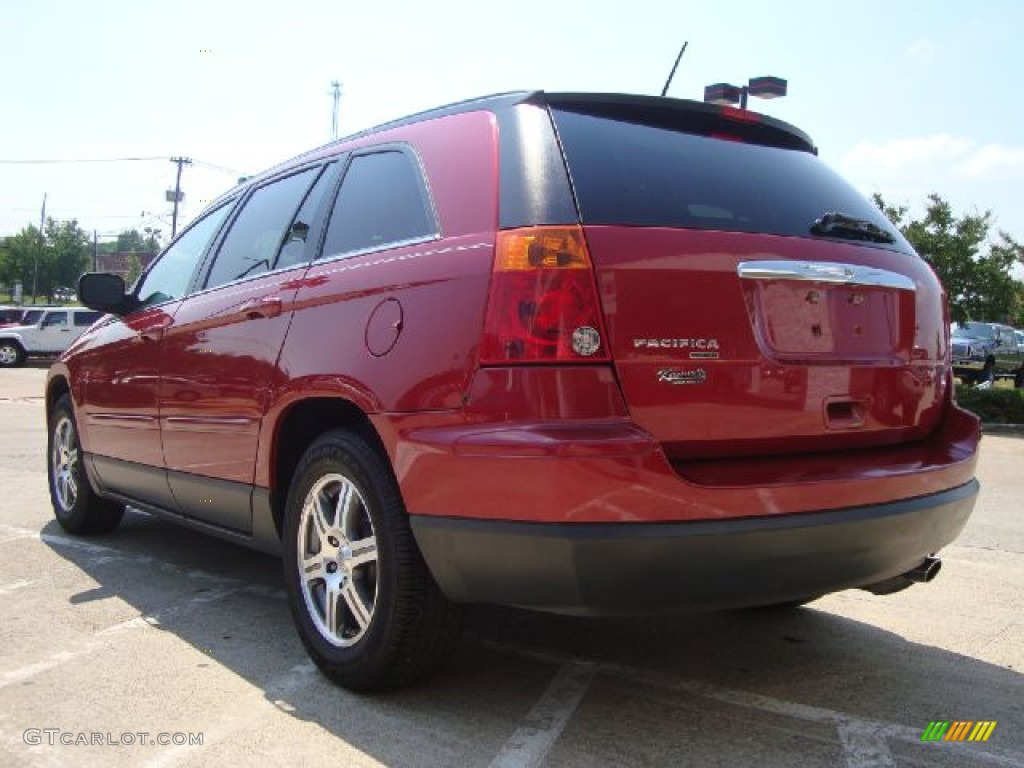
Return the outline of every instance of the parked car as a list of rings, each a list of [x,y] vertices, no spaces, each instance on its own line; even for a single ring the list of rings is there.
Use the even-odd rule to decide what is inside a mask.
[[[993,323],[972,321],[956,325],[952,330],[951,337],[952,357],[954,372],[967,383],[993,382],[1000,377],[1013,379],[1017,388],[1024,387],[1024,344],[1019,343],[1018,332],[1009,326]]]
[[[30,309],[23,310],[21,323],[0,329],[0,367],[18,367],[29,357],[52,357],[60,354],[91,325],[102,316],[102,312],[80,307],[76,308]]]
[[[20,324],[22,316],[24,311],[22,307],[7,305],[2,305],[0,308],[0,328],[7,327]]]
[[[957,537],[975,505],[978,421],[954,403],[943,293],[935,274],[877,209],[818,160],[812,140],[791,125],[750,112],[663,97],[528,93],[488,97],[419,114],[322,147],[248,180],[213,203],[147,268],[130,293],[117,275],[85,274],[77,289],[83,304],[111,314],[81,337],[52,368],[46,384],[50,490],[57,521],[74,534],[115,529],[127,504],[235,542],[281,554],[291,610],[305,648],[327,676],[357,691],[406,684],[431,668],[456,630],[459,604],[490,603],[593,616],[796,603],[849,587],[888,593],[936,575],[936,552]]]

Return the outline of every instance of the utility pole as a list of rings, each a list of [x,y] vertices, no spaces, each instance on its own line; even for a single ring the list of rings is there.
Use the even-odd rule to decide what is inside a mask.
[[[338,117],[341,85],[339,81],[335,80],[331,84],[333,91],[332,133],[332,140],[336,140],[338,137]]]
[[[94,228],[93,237],[93,271],[98,273],[98,233]]]
[[[38,269],[38,265],[40,252],[45,249],[45,236],[44,232],[45,226],[47,193],[44,193],[41,212],[40,227],[40,247],[36,254],[34,261],[33,281],[32,292],[34,305],[36,302],[36,298]]]
[[[171,239],[173,240],[176,235],[176,229],[178,213],[178,206],[183,197],[180,186],[183,165],[192,165],[192,159],[184,157],[175,157],[170,159],[171,162],[177,164],[177,170],[175,188],[173,192],[173,201],[172,232]]]

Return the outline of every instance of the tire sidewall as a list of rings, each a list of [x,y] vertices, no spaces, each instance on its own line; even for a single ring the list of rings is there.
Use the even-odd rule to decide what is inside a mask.
[[[304,458],[300,463],[286,503],[285,519],[282,531],[284,577],[291,610],[302,640],[315,661],[352,668],[353,672],[371,667],[375,669],[388,666],[394,641],[392,628],[399,579],[396,543],[390,516],[401,512],[388,506],[394,504],[382,482],[373,480],[374,473],[384,471],[382,466],[373,466],[358,455],[355,443],[369,449],[362,441],[348,434],[335,433],[320,439],[310,449],[307,456],[316,458],[309,462]],[[363,637],[349,648],[332,645],[320,633],[308,612],[298,571],[297,538],[302,506],[307,495],[316,482],[325,475],[335,473],[343,475],[354,484],[363,498],[373,527],[377,546],[377,591],[373,618]]]
[[[76,420],[69,396],[64,394],[57,401],[48,418],[48,433],[46,457],[48,484],[52,506],[58,521],[65,525],[73,527],[82,521],[87,504],[88,479],[84,470],[84,459]],[[72,427],[79,456],[76,468],[75,477],[77,492],[74,504],[70,510],[64,510],[58,499],[55,484],[53,457],[55,430],[63,415],[68,417]]]

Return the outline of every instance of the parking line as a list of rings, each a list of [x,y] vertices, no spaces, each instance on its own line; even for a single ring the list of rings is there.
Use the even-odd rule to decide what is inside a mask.
[[[184,568],[170,561],[161,561],[147,555],[128,553],[113,547],[102,545],[68,536],[52,534],[4,525],[0,525],[0,544],[12,541],[34,539],[58,548],[70,549],[88,553],[97,556],[91,562],[104,564],[112,562],[120,562],[149,567],[156,565],[162,572],[179,575],[189,579],[202,580],[220,584],[240,583],[241,579],[223,576],[200,569]]]
[[[8,671],[0,675],[0,689],[19,683],[67,663],[73,660],[108,647],[110,637],[128,630],[158,627],[162,620],[183,615],[197,607],[246,591],[247,587],[235,587],[201,594],[184,601],[173,603],[157,613],[135,617],[94,632],[83,644],[79,644],[74,651],[63,651],[52,654],[49,658]]]
[[[75,650],[58,652],[45,659],[0,674],[0,689],[29,679],[73,660],[108,647],[111,636],[128,630],[158,627],[163,621],[186,614],[207,604],[240,594],[252,595],[267,599],[285,600],[284,590],[267,585],[247,584],[243,579],[222,576],[198,569],[187,569],[170,562],[156,560],[149,556],[124,553],[114,548],[59,535],[45,534],[36,531],[0,525],[0,541],[35,539],[51,545],[83,551],[93,555],[92,563],[122,562],[132,565],[151,567],[155,564],[161,571],[213,584],[217,588],[168,605],[157,611],[135,617],[96,631],[82,644],[77,645]],[[7,585],[0,590],[31,586],[32,582],[24,580]]]
[[[489,768],[534,768],[540,766],[561,734],[585,695],[597,671],[597,665],[584,661],[570,660],[563,664],[538,701],[492,762]]]
[[[38,581],[29,579],[19,579],[4,585],[0,585],[0,594],[6,594],[35,584]]]
[[[844,755],[847,768],[894,768],[896,764],[892,754],[884,737],[874,728],[865,728],[860,722],[854,721],[837,723],[837,729],[840,742],[843,748]]]
[[[608,674],[629,681],[642,683],[654,688],[704,697],[742,707],[836,727],[845,753],[846,765],[850,768],[869,768],[895,765],[886,741],[895,740],[920,746],[921,728],[861,718],[834,710],[787,701],[760,694],[727,688],[710,683],[673,677],[661,671],[648,671],[640,668],[608,662],[592,662],[594,674]],[[951,752],[963,748],[963,757],[972,761],[984,760],[1008,768],[1024,768],[1024,754],[1000,748],[991,744],[944,742]],[[584,661],[571,655],[514,643],[497,642],[484,640],[485,647],[556,665]]]
[[[254,726],[255,707],[239,705],[236,706],[232,712],[210,728],[204,728],[203,745],[183,745],[169,747],[144,763],[144,768],[168,768],[191,756],[197,750],[207,748],[242,730],[251,730]],[[306,686],[322,680],[315,665],[311,662],[305,662],[295,666],[267,683],[259,697],[260,702],[269,699],[276,708],[286,712],[290,706],[284,701],[294,696]],[[333,761],[327,760],[328,765]]]

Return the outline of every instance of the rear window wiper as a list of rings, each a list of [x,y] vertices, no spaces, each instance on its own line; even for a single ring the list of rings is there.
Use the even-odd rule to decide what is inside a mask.
[[[895,242],[893,235],[870,221],[835,212],[829,212],[824,214],[814,222],[810,228],[812,234],[846,239],[863,240],[872,242],[891,243]]]

